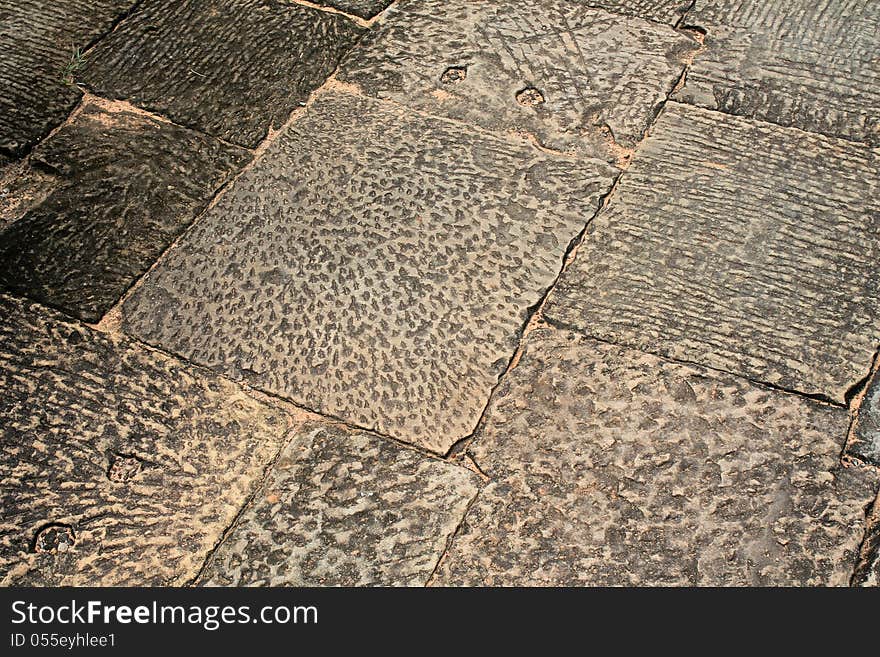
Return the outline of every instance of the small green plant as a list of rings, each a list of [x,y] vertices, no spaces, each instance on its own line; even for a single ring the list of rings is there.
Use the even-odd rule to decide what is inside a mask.
[[[81,68],[85,61],[85,56],[81,48],[77,47],[73,49],[73,51],[69,60],[62,72],[62,82],[66,85],[70,86],[74,85],[74,76]]]

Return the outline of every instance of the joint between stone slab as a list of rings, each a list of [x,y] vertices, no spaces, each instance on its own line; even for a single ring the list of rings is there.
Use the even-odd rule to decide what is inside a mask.
[[[700,362],[673,357],[637,346],[604,338],[591,334],[585,333],[580,329],[565,322],[549,317],[541,317],[546,326],[553,329],[568,331],[578,335],[585,339],[650,355],[668,363],[694,367],[734,377],[765,389],[807,400],[813,403],[847,411],[848,407],[845,403],[838,402],[820,393],[808,393],[796,389],[784,387]]]
[[[453,531],[447,538],[445,547],[433,569],[430,575],[425,582],[424,587],[430,587],[434,585],[434,581],[439,573],[440,568],[446,559],[451,548],[456,538],[460,533],[466,519],[471,509],[476,502],[485,487],[485,485],[479,489],[468,503],[462,514],[461,518]]]
[[[343,11],[331,6],[327,6],[315,3],[308,0],[286,0],[291,4],[298,5],[326,13],[339,15],[352,21],[361,27],[369,28],[379,19],[387,8],[370,19],[365,19],[360,17]]]

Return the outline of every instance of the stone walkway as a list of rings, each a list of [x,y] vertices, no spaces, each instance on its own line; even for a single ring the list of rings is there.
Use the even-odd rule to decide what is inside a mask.
[[[82,0],[0,0],[0,496],[0,582],[5,585],[880,585],[880,167],[880,4],[871,0]]]

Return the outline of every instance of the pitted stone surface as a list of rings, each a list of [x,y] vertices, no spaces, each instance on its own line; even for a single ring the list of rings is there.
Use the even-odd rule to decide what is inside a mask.
[[[874,374],[859,408],[854,428],[854,439],[848,447],[848,453],[876,466],[880,466],[880,370],[875,370]]]
[[[48,2],[44,0],[0,0],[0,138],[0,149],[20,156],[64,120],[80,99],[82,93],[65,78],[69,72],[75,76],[74,55],[77,48],[83,51],[93,42],[111,29],[115,20],[122,16],[136,4],[136,0],[65,0],[61,2]]]
[[[147,0],[114,33],[100,43],[87,62],[81,78],[100,96],[124,99],[164,115],[179,123],[248,147],[255,147],[267,134],[270,127],[278,127],[334,71],[341,56],[355,43],[362,29],[343,16],[293,4],[262,0]]]
[[[675,98],[705,107],[812,131],[880,145],[880,4],[874,0],[775,0],[756,2],[749,0],[700,0],[686,18],[686,23],[701,27],[707,31],[705,52],[701,53],[688,73],[687,83]]]
[[[146,341],[323,412],[442,453],[473,430],[495,383],[516,349],[518,334],[530,311],[557,277],[567,248],[596,210],[600,196],[608,191],[616,171],[598,160],[572,161],[546,156],[527,143],[495,139],[462,126],[366,98],[330,93],[319,95],[302,119],[292,124],[149,275],[123,307],[125,329]]]
[[[251,399],[234,385],[124,340],[98,333],[33,304],[0,296],[0,452],[0,499],[4,518],[0,530],[0,585],[179,585],[195,577],[207,554],[233,520],[271,459],[277,454],[289,425],[288,417]]]
[[[479,478],[469,470],[428,457],[384,439],[361,432],[351,432],[338,427],[316,425],[304,428],[278,460],[266,483],[214,556],[203,578],[202,584],[228,586],[408,586],[425,585],[454,531],[478,489]]]
[[[591,224],[585,243],[551,295],[545,310],[547,319],[604,340],[710,366],[789,389],[845,402],[848,389],[867,375],[880,338],[880,171],[876,153],[855,144],[670,102],[623,178],[608,208]]]
[[[639,140],[683,72],[686,59],[698,45],[669,27],[631,17],[613,14],[569,2],[537,0],[506,2],[428,0],[424,2],[401,2],[361,43],[341,65],[338,79],[355,84],[368,95],[478,125],[498,133],[513,131],[532,133],[542,145],[561,150],[577,149],[599,157],[614,158],[616,146],[631,147]],[[539,105],[516,102],[522,90],[534,88],[545,98]],[[467,73],[453,80],[445,72],[454,66]]]
[[[217,189],[250,157],[246,151],[183,128],[114,106],[89,102],[75,118],[37,148],[31,157],[37,164],[57,173],[54,179],[44,180],[45,188],[29,192],[47,196],[0,233],[0,285],[62,309],[86,321],[97,321],[123,294],[206,205]]]
[[[751,384],[740,378],[660,360],[653,356],[586,339],[566,331],[539,329],[530,335],[524,356],[500,386],[487,412],[484,427],[469,450],[493,481],[478,495],[438,572],[436,584],[551,585],[847,585],[864,531],[864,509],[876,492],[878,475],[863,468],[843,468],[838,460],[849,422],[845,410]]]
[[[334,8],[349,14],[357,16],[366,19],[370,19],[378,14],[391,4],[394,0],[314,0],[316,4]]]
[[[574,0],[579,4],[603,9],[612,12],[630,15],[673,25],[677,24],[689,7],[693,5],[693,0]]]

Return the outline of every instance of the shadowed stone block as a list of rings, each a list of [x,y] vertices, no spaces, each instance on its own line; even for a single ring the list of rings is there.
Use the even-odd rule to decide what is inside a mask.
[[[849,139],[880,145],[880,19],[880,4],[874,0],[775,0],[756,2],[749,0],[707,0],[698,2],[685,20],[689,24],[699,26],[707,31],[706,50],[699,55],[687,77],[687,83],[675,98],[704,107]]]
[[[72,83],[81,62],[76,56],[77,49],[82,53],[90,44],[112,28],[115,21],[136,4],[136,0],[66,0],[59,2],[40,0],[0,0],[0,139],[0,149],[16,155],[21,155],[63,121],[80,99],[82,93]]]
[[[36,169],[47,169],[57,174],[40,190],[19,190],[23,195],[38,193],[43,197],[0,234],[0,285],[54,306],[87,321],[97,321],[201,211],[221,185],[249,159],[249,153],[194,132],[112,104],[89,102],[71,123],[64,126],[32,154]]]
[[[234,385],[122,339],[98,333],[33,304],[0,296],[0,483],[3,522],[0,526],[0,579],[1,585],[180,585],[194,578],[208,553],[233,520],[271,459],[278,453],[290,422],[287,416],[253,400]]]
[[[849,421],[845,410],[751,384],[743,379],[661,360],[653,356],[590,340],[566,331],[539,329],[530,335],[523,358],[500,386],[470,452],[493,481],[478,495],[438,572],[436,584],[552,585],[848,585],[864,530],[864,509],[876,492],[878,475],[866,469],[841,467],[839,456]]]
[[[876,466],[880,466],[880,370],[876,370],[870,382],[864,398],[861,403],[854,427],[854,440],[847,448],[848,453]]]
[[[880,338],[880,174],[877,154],[853,143],[671,103],[653,128],[607,208],[590,227],[586,241],[550,297],[545,314],[548,319],[600,339],[723,369],[752,379],[845,403],[848,390],[866,376]]]
[[[255,147],[267,134],[270,127],[278,127],[333,72],[341,56],[355,43],[362,29],[345,17],[295,4],[261,0],[147,0],[114,33],[100,43],[87,63],[81,78],[99,95],[128,100],[135,104],[160,113],[179,123],[248,147]]]
[[[550,158],[528,144],[496,139],[466,127],[365,98],[331,93],[319,95],[303,118],[290,126],[147,277],[123,308],[125,329],[149,342],[326,413],[441,453],[474,429],[492,389],[515,350],[520,329],[534,306],[557,277],[566,249],[592,215],[613,180],[614,170],[600,161]]]
[[[378,14],[391,4],[394,0],[315,0],[315,4],[334,8],[349,14],[357,16],[366,19],[370,19]]]
[[[478,490],[479,478],[467,469],[420,454],[386,439],[333,426],[310,426],[286,449],[274,467],[267,482],[215,554],[202,579],[203,584],[229,586],[421,586],[429,578],[471,500]]]
[[[429,0],[425,2],[401,2],[362,42],[340,67],[339,80],[355,84],[368,95],[478,125],[497,133],[522,132],[533,134],[541,144],[554,149],[581,151],[611,160],[619,156],[616,146],[631,147],[640,139],[660,105],[682,75],[686,60],[697,44],[668,27],[631,17],[612,14],[571,2],[523,0],[504,2]]]

